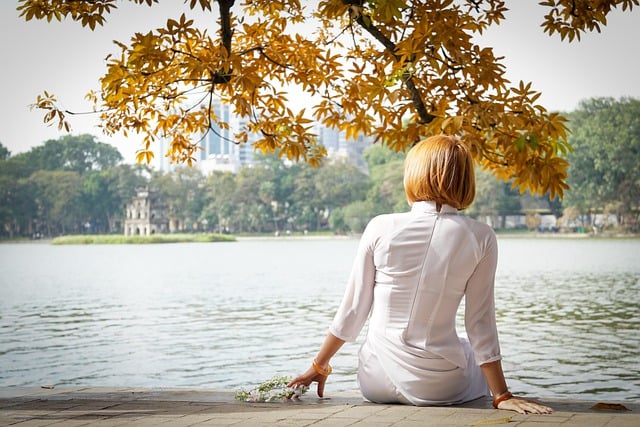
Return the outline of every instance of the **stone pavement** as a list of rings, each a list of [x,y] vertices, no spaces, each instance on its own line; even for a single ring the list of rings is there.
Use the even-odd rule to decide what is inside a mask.
[[[607,409],[592,409],[596,401],[541,400],[556,410],[551,415],[524,415],[492,409],[489,399],[475,401],[465,405],[450,407],[419,407],[365,403],[357,394],[337,394],[325,399],[315,398],[315,388],[299,401],[276,403],[249,403],[235,401],[232,391],[176,389],[96,388],[32,388],[0,387],[0,426],[38,427],[43,426],[71,427],[88,426],[150,426],[173,427],[202,426],[332,426],[388,426],[409,427],[432,426],[477,426],[498,425],[532,427],[564,426],[569,427],[640,427],[640,402],[602,402],[614,404],[621,403],[629,410],[615,410],[613,405]]]

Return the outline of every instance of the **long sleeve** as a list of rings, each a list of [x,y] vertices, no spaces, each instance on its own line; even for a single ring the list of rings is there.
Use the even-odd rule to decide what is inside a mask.
[[[356,340],[368,317],[372,306],[376,270],[374,263],[373,251],[374,239],[373,234],[374,225],[370,223],[362,235],[343,298],[329,330],[333,335],[345,341],[352,341]]]
[[[439,210],[435,202],[421,201],[413,204],[410,212],[382,215],[372,219],[362,237],[345,293],[329,332],[344,341],[355,341],[368,318],[369,327],[360,352],[358,381],[364,393],[371,391],[376,395],[382,388],[395,395],[399,393],[414,405],[447,404],[458,403],[478,398],[488,392],[480,368],[470,364],[472,359],[480,366],[500,358],[493,297],[495,272],[497,263],[497,243],[495,234],[489,226],[458,214],[455,208],[444,204]],[[456,317],[462,298],[466,298],[466,324],[469,341],[460,339],[456,330]]]
[[[494,286],[498,252],[495,234],[491,233],[485,241],[484,257],[482,258],[468,281],[465,293],[465,328],[474,353],[476,363],[480,365],[501,359],[495,315]]]

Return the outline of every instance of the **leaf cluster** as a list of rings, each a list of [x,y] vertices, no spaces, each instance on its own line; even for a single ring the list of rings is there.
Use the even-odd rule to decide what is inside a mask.
[[[595,31],[601,32],[602,27],[607,26],[607,14],[613,10],[619,7],[624,11],[631,10],[635,6],[640,5],[639,0],[546,0],[539,3],[544,7],[548,8],[548,12],[545,16],[542,26],[545,32],[551,35],[558,33],[562,40],[574,41],[574,39],[580,40],[582,33]]]
[[[258,150],[318,166],[326,154],[312,130],[313,121],[344,132],[349,139],[364,134],[397,151],[404,151],[422,138],[439,133],[458,135],[470,145],[479,164],[520,190],[561,197],[566,189],[568,145],[566,119],[537,103],[540,94],[527,82],[512,83],[505,78],[505,68],[491,48],[477,45],[475,36],[502,22],[507,8],[503,0],[319,0],[313,9],[298,0],[279,1],[247,0],[235,6],[232,0],[191,0],[184,5],[185,12],[153,31],[134,34],[128,43],[115,42],[120,51],[109,56],[99,91],[90,93],[105,133],[141,134],[144,140],[136,159],[148,163],[153,157],[152,145],[161,139],[169,142],[167,154],[172,160],[192,165],[197,156],[199,138],[210,132],[231,127],[211,107],[218,101],[228,103],[244,124],[232,138],[236,144],[252,144]],[[596,1],[576,0],[547,0],[540,3],[549,10],[542,27],[549,34],[559,33],[562,39],[578,39],[583,31],[600,30],[612,8],[632,9],[639,0]],[[72,19],[92,29],[105,23],[104,16],[116,10],[116,1],[19,0],[18,10],[25,19]],[[46,111],[45,120],[67,128],[66,116],[47,92],[34,105]],[[212,34],[197,28],[187,14],[198,8],[216,18],[219,30]],[[303,93],[312,108],[292,109],[289,97],[295,93]],[[152,6],[155,0],[130,0],[136,3]]]

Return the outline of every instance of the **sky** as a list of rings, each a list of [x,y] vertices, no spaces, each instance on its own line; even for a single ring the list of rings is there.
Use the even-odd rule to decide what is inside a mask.
[[[66,134],[44,124],[42,112],[29,107],[44,90],[55,94],[65,108],[74,111],[90,111],[90,105],[83,96],[92,89],[96,89],[105,70],[104,57],[117,51],[111,40],[128,41],[132,33],[162,27],[167,18],[179,16],[181,0],[163,1],[160,6],[149,7],[118,2],[119,9],[107,17],[107,24],[92,31],[73,22],[24,21],[15,9],[17,2],[2,0],[0,4],[0,33],[4,41],[0,46],[0,95],[0,142],[14,155],[44,143],[47,139],[56,139]],[[640,97],[640,7],[628,12],[616,11],[608,16],[608,25],[599,33],[585,34],[580,42],[567,43],[545,34],[540,26],[544,13],[535,0],[509,0],[506,5],[511,9],[500,26],[493,28],[481,38],[481,44],[493,47],[495,56],[503,56],[508,78],[513,82],[533,82],[533,89],[542,93],[539,103],[553,111],[571,111],[578,107],[580,101],[594,97]],[[133,137],[126,139],[121,135],[107,137],[98,129],[95,115],[72,116],[72,135],[91,133],[100,141],[112,144],[118,148],[128,164],[134,162],[140,139]],[[196,22],[205,25],[206,21],[196,18]]]

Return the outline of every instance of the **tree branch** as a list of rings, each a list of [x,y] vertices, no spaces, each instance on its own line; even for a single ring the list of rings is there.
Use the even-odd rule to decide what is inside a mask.
[[[231,44],[233,31],[231,27],[231,19],[230,8],[234,5],[234,0],[218,0],[220,14],[221,26],[221,35],[222,43],[223,47],[227,50],[227,54],[230,55],[231,51]]]
[[[427,110],[412,75],[409,71],[404,71],[402,78],[411,96],[411,100],[419,116],[420,120],[423,124],[427,124],[434,120],[435,116],[430,114]],[[396,53],[397,46],[376,27],[370,22],[365,22],[363,15],[359,15],[355,20],[360,26],[383,45],[388,52],[392,54],[395,59],[399,61],[400,57]]]
[[[234,0],[218,0],[221,26],[221,39],[223,48],[226,50],[227,60],[231,54],[231,46],[233,31],[231,25],[231,15],[230,10],[234,3]],[[212,85],[228,83],[231,80],[232,70],[212,73],[211,78]]]
[[[270,62],[282,68],[291,69],[293,69],[293,67],[287,64],[283,64],[279,62],[272,58],[268,55],[266,53],[263,46],[255,46],[257,47],[250,48],[238,53],[238,55],[242,56],[243,55],[251,52],[258,51],[265,58]]]

